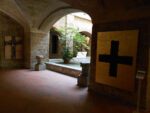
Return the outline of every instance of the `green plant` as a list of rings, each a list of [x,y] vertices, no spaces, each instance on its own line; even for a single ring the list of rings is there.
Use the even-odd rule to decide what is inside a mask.
[[[73,55],[71,52],[71,50],[70,52],[68,47],[64,47],[62,53],[62,57],[64,60],[68,60],[72,59]]]
[[[62,58],[65,59],[71,59],[73,57],[73,53],[77,53],[78,51],[82,51],[82,49],[89,50],[89,46],[86,45],[86,40],[85,36],[80,34],[78,29],[77,29],[70,27],[61,27],[61,29],[57,29],[58,33],[59,31],[60,33],[61,34],[59,38],[62,48],[63,48],[62,53]],[[73,43],[72,47],[70,47],[70,43],[71,44]],[[72,53],[72,57],[71,55]]]

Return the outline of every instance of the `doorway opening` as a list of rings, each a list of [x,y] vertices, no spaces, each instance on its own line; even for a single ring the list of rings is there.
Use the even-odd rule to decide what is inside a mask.
[[[88,14],[81,12],[77,12],[79,13],[71,13],[67,15],[64,16],[57,21],[50,30],[50,36],[49,55],[49,62],[47,62],[47,68],[51,70],[75,77],[78,77],[82,70],[81,64],[82,62],[86,62],[90,64],[91,42],[92,26],[92,22],[90,17]],[[61,39],[63,32],[59,32],[63,30],[63,28],[65,28],[64,31],[66,34],[69,30],[69,32],[76,32],[81,35],[81,38],[75,39],[69,39],[71,43],[68,44],[68,38],[65,43],[65,47],[73,48],[72,49],[72,57],[69,62],[70,63],[64,63],[63,56],[64,46],[62,46],[62,43],[60,39]],[[77,40],[81,40],[82,37],[84,41],[80,43],[83,43],[81,44],[76,41]],[[78,47],[78,49],[75,49],[75,47]],[[72,31],[70,30],[71,28],[72,30]]]

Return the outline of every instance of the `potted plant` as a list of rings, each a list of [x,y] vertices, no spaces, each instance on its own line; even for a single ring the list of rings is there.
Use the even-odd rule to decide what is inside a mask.
[[[68,64],[72,58],[73,56],[72,52],[70,50],[69,52],[69,47],[64,47],[62,53],[62,57],[63,59],[65,64]]]
[[[85,36],[80,34],[78,29],[77,29],[70,27],[61,27],[61,29],[57,29],[58,33],[59,31],[60,33],[61,34],[59,38],[62,49],[62,58],[64,61],[64,63],[69,63],[69,62],[75,55],[72,54],[77,53],[77,51],[81,51],[82,47],[83,48],[86,50],[90,49],[89,48],[86,44]],[[71,48],[70,45],[70,44],[73,44]]]

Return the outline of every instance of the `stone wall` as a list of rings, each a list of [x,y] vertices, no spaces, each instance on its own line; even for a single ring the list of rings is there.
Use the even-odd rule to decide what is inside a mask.
[[[96,57],[97,33],[97,32],[104,31],[109,31],[124,30],[135,29],[139,29],[140,33],[139,35],[139,39],[137,61],[137,67],[136,71],[139,70],[143,70],[147,72],[148,62],[148,52],[149,34],[150,30],[149,32],[148,26],[150,25],[150,21],[148,20],[139,19],[139,20],[121,21],[109,23],[99,24],[95,24],[93,27],[92,46],[92,51],[91,56],[92,54],[91,64],[90,81],[89,90],[95,91],[105,95],[116,97],[116,98],[121,100],[124,102],[134,105],[136,104],[137,96],[137,92],[138,80],[136,80],[135,84],[135,88],[134,92],[130,92],[119,89],[109,86],[98,83],[95,82]],[[146,74],[146,79],[142,82],[141,101],[142,99],[141,105],[144,107],[146,107],[147,96],[146,93],[147,81],[147,76]]]
[[[23,38],[24,36],[24,30],[22,26],[20,25],[15,21],[9,17],[8,17],[2,13],[0,13],[0,68],[16,68],[20,67],[19,68],[24,66],[24,60],[5,60],[5,58],[4,53],[5,55],[4,49],[5,51],[4,46],[4,37],[7,36],[19,36]]]
[[[74,19],[75,27],[80,29],[78,30],[82,32],[83,31],[89,32],[88,33],[92,34],[92,24],[91,20],[84,19],[77,16],[75,16]]]
[[[66,26],[67,22],[66,24],[66,18],[68,17],[65,16],[61,18],[52,26],[58,29],[62,28],[60,27],[62,26]]]
[[[45,33],[41,32],[37,31],[39,32],[30,32],[30,68],[33,69],[34,69],[36,62],[36,56],[39,55],[43,55],[45,60],[48,60],[49,58],[49,33]]]
[[[60,26],[64,26],[73,27],[79,29],[80,32],[85,31],[91,34],[92,32],[92,24],[91,20],[77,16],[72,14],[69,14],[63,17],[59,20],[53,25],[54,27],[59,29],[62,27]]]

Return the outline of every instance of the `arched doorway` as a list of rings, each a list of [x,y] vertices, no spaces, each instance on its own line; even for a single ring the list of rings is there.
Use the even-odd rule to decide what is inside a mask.
[[[65,66],[71,65],[69,66],[75,66],[70,68],[74,68],[72,69],[79,71],[76,73],[77,72],[73,72],[74,73],[73,76],[76,77],[78,76],[82,69],[82,67],[80,65],[81,62],[87,60],[90,62],[90,43],[92,28],[92,24],[90,16],[88,14],[81,12],[79,13],[72,13],[62,17],[61,19],[56,22],[50,30],[50,47],[49,52],[50,52],[49,56],[50,60],[49,60],[50,62],[59,64],[63,65],[62,56],[62,52],[63,46],[62,48],[59,39],[60,36],[62,34],[58,32],[58,28],[60,31],[61,27],[66,27],[73,29],[71,28],[78,30],[79,34],[83,35],[85,38],[85,42],[83,43],[87,46],[89,46],[89,49],[84,49],[84,47],[79,49],[74,55],[74,51],[73,53],[73,57],[70,64],[66,65],[65,63]],[[81,54],[79,56],[77,55],[79,51],[79,53],[85,53],[86,51],[86,56],[79,58],[79,57]],[[78,46],[76,45],[75,44],[73,40],[71,45],[74,49],[74,46]],[[66,70],[64,74],[68,74]],[[69,76],[70,74],[70,73],[73,71],[69,71]],[[53,71],[57,71],[59,70],[55,70]],[[78,56],[78,58],[76,57]],[[59,72],[61,72],[60,70]],[[74,75],[75,74],[77,75]]]

